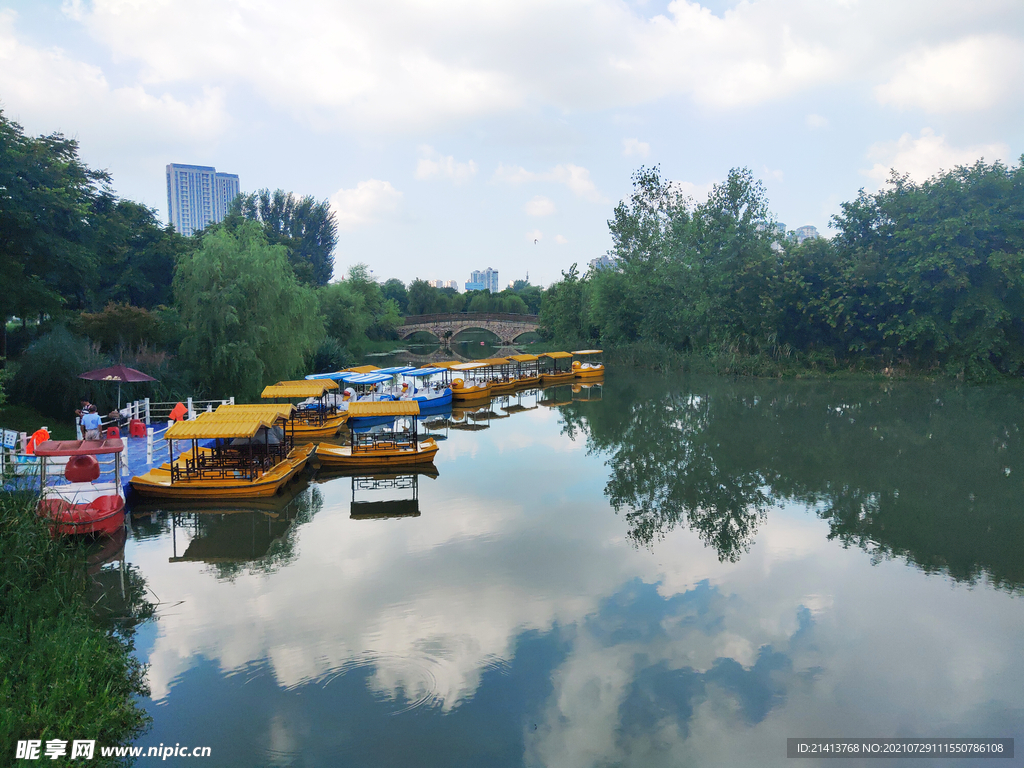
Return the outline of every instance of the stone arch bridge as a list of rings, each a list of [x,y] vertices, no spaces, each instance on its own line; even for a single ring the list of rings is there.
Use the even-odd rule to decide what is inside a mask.
[[[400,338],[404,339],[416,332],[428,332],[443,342],[464,330],[480,328],[490,331],[499,337],[502,344],[508,345],[521,335],[530,332],[536,332],[539,328],[539,316],[535,315],[496,313],[452,313],[450,314],[433,314],[404,317],[404,324],[396,328]]]

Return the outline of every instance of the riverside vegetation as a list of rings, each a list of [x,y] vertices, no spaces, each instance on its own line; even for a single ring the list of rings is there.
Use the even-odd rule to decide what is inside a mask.
[[[844,203],[832,221],[836,236],[797,243],[777,230],[762,184],[747,170],[735,170],[698,205],[684,196],[654,168],[636,172],[632,197],[617,206],[609,223],[617,267],[580,275],[574,265],[545,294],[541,318],[549,334],[559,341],[598,342],[614,350],[617,362],[636,363],[646,359],[693,364],[724,373],[774,374],[810,370],[913,371],[978,380],[1021,373],[1024,366],[1024,164],[979,163],[953,169],[919,184],[894,172],[884,190]]]
[[[0,493],[0,701],[0,745],[12,751],[18,739],[93,739],[102,746],[126,744],[145,729],[150,719],[136,699],[148,693],[144,670],[132,653],[135,623],[151,614],[153,608],[143,598],[137,572],[128,573],[126,597],[114,610],[94,611],[91,606],[106,606],[110,599],[104,594],[94,595],[96,583],[86,574],[86,554],[81,545],[50,537],[48,527],[35,511],[36,496]],[[97,764],[115,764],[100,757],[97,745]]]

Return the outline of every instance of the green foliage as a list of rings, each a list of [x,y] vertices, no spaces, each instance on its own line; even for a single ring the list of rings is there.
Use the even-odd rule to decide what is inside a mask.
[[[346,281],[352,290],[362,298],[362,306],[369,319],[366,329],[366,337],[371,340],[381,340],[397,338],[395,330],[402,318],[397,302],[384,296],[381,286],[371,277],[367,265],[359,263],[351,267]]]
[[[408,293],[408,315],[459,313],[463,311],[477,313],[506,313],[529,314],[530,310],[523,297],[512,290],[507,290],[493,294],[485,290],[468,292],[461,294],[450,288],[437,289],[421,279],[416,279],[410,285]],[[539,308],[539,288],[536,304]]]
[[[100,393],[99,388],[108,386],[78,378],[80,373],[106,366],[109,362],[89,340],[74,336],[65,328],[59,326],[33,343],[20,359],[11,388],[14,399],[31,406],[47,416],[69,418],[83,397],[90,399],[96,395],[107,395],[106,390]],[[116,390],[111,390],[111,397],[116,397]]]
[[[327,335],[312,356],[311,365],[314,373],[324,373],[337,371],[350,366],[354,363],[355,357],[346,347],[340,339]]]
[[[382,287],[382,293],[385,299],[394,300],[401,314],[407,314],[409,298],[406,287],[402,281],[395,278],[386,280]]]
[[[365,336],[366,329],[372,324],[372,318],[366,308],[363,294],[356,289],[349,280],[330,284],[319,290],[320,311],[324,321],[327,335],[345,346],[358,347]]]
[[[128,347],[135,348],[157,339],[160,331],[160,321],[145,309],[124,304],[109,303],[101,313],[82,313],[78,319],[77,326],[84,334],[100,345],[101,349],[109,351],[118,347]]]
[[[85,551],[63,539],[52,539],[46,524],[35,514],[35,497],[0,493],[0,675],[0,742],[10,747],[19,739],[67,739],[69,734],[86,734],[101,744],[127,743],[143,732],[150,720],[136,699],[148,694],[144,670],[132,653],[131,631],[104,631],[90,615],[85,602],[90,582],[85,571]]]
[[[308,285],[325,286],[332,278],[334,266],[334,249],[337,243],[337,223],[328,201],[317,201],[312,196],[298,197],[279,189],[272,193],[267,188],[247,195],[241,195],[232,202],[229,214],[262,223],[268,243],[285,246],[288,250],[288,257],[298,280]]]
[[[761,372],[800,367],[892,367],[937,371],[975,380],[1024,372],[1024,165],[979,164],[957,168],[918,185],[895,174],[886,189],[872,196],[863,192],[834,218],[835,240],[780,240],[762,185],[745,169],[734,170],[700,205],[692,206],[656,169],[640,169],[634,176],[634,194],[618,205],[609,224],[617,267],[581,276],[573,268],[546,292],[541,315],[545,335],[561,340],[581,340],[611,346],[651,343],[679,352],[694,352],[714,361],[719,370]]]
[[[179,354],[182,362],[199,382],[217,397],[232,395],[246,400],[256,397],[264,385],[301,373],[308,355],[317,348],[324,335],[324,324],[317,310],[317,295],[310,289],[298,283],[283,246],[269,245],[260,225],[246,221],[234,233],[224,228],[206,235],[198,252],[179,261],[174,278],[174,290],[185,332]]]
[[[192,247],[188,239],[177,234],[170,225],[162,226],[157,219],[155,211],[139,203],[117,199],[107,192],[101,192],[93,203],[93,224],[91,236],[91,249],[95,255],[96,277],[88,283],[91,299],[90,306],[102,306],[107,303],[118,302],[149,308],[171,303],[173,270],[178,259]]]

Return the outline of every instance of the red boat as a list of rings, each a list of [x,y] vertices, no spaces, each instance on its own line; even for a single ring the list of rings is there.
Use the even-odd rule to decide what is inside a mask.
[[[40,457],[40,477],[42,494],[38,514],[53,521],[52,531],[55,535],[100,534],[114,533],[124,525],[124,511],[125,501],[120,481],[122,453],[125,446],[119,437],[101,440],[71,441],[45,441],[36,446],[35,455]],[[65,484],[46,486],[46,457],[69,457],[64,469]],[[113,455],[115,461],[114,480],[110,482],[96,482],[101,474],[97,455]]]

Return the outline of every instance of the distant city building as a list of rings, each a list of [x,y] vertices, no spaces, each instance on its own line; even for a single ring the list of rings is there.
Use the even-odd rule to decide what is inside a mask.
[[[433,280],[426,280],[426,282],[429,286],[434,288],[439,289],[443,287],[443,281],[441,280],[431,279]]]
[[[799,244],[809,239],[815,239],[820,236],[817,229],[811,225],[805,225],[794,230],[794,235],[797,242]]]
[[[226,215],[231,202],[240,192],[239,177],[235,174],[218,173],[214,167],[171,163],[166,166],[169,221],[178,233],[188,237],[211,224],[221,222]]]
[[[493,293],[499,292],[499,272],[489,267],[482,271],[473,271],[469,281],[465,283],[466,291],[481,290],[486,290]]]
[[[590,271],[598,271],[604,269],[618,269],[618,261],[615,257],[608,254],[606,254],[591,260],[588,264]]]
[[[457,293],[459,290],[459,284],[457,280],[448,280],[443,287],[455,290]]]

